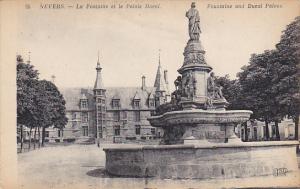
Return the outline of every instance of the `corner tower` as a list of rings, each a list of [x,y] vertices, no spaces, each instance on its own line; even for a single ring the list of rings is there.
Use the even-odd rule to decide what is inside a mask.
[[[95,101],[95,110],[96,116],[95,114],[96,122],[95,121],[96,129],[96,138],[103,138],[103,127],[105,123],[105,118],[106,110],[105,106],[106,102],[106,90],[103,85],[102,77],[101,72],[102,69],[100,65],[99,58],[99,54],[98,52],[98,57],[96,70],[97,72],[95,84],[93,89]]]
[[[167,102],[168,98],[168,89],[167,84],[165,78],[166,78],[162,73],[161,63],[160,58],[160,49],[159,52],[159,62],[155,79],[154,88],[155,86],[155,101],[156,107]]]

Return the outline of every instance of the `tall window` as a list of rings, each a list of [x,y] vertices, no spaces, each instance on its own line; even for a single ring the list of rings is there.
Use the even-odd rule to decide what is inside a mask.
[[[287,139],[288,139],[290,135],[288,134],[290,134],[289,129],[289,125],[286,125],[285,128],[284,132],[286,140]]]
[[[257,141],[257,127],[254,127],[253,130],[254,137],[253,135],[255,141],[256,139]]]
[[[113,114],[113,120],[116,121],[120,121],[120,112],[118,111],[114,111]]]
[[[139,122],[141,118],[140,117],[140,112],[138,111],[134,111],[134,121]]]
[[[248,140],[249,140],[251,132],[249,127],[248,129],[247,127],[247,134]]]
[[[272,137],[275,137],[276,135],[276,126],[274,125],[272,125]]]
[[[97,114],[98,118],[103,118],[104,120],[105,116],[105,113],[98,112],[100,113]]]
[[[120,100],[118,99],[113,99],[112,102],[112,107],[115,108],[119,108],[120,106]]]
[[[105,107],[100,105],[97,106],[97,111],[104,111],[105,109]]]
[[[114,126],[114,134],[115,136],[119,136],[120,134],[120,126]]]
[[[58,132],[58,137],[63,137],[63,130],[59,129]]]
[[[244,135],[244,129],[241,129],[241,140],[244,141],[245,140]]]
[[[45,137],[49,137],[49,131],[45,131]]]
[[[135,131],[136,135],[140,135],[141,131],[141,126],[140,125],[136,125],[135,127]]]
[[[296,135],[293,134],[293,132],[290,132],[293,130],[294,126],[293,124],[288,124],[289,136],[289,137],[293,137],[292,138]]]
[[[128,112],[124,111],[122,113],[122,119],[127,119],[127,113]]]
[[[155,135],[156,131],[155,132],[155,128],[151,128],[151,134],[154,135]]]
[[[265,139],[267,132],[267,127],[265,126],[263,126],[263,136]]]
[[[88,136],[88,128],[89,127],[85,126],[83,128],[82,126],[83,132],[83,136]]]
[[[105,124],[105,114],[99,113],[98,113],[97,117],[98,125]]]
[[[82,115],[82,121],[83,123],[87,123],[88,121],[88,113],[87,112],[83,112]]]

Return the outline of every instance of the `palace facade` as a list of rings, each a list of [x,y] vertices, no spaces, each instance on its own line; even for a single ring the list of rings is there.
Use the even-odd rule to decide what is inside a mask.
[[[54,131],[47,133],[47,137],[51,140],[51,138],[74,138],[87,137],[100,138],[106,141],[115,142],[122,142],[140,140],[150,140],[159,138],[163,135],[163,131],[161,129],[152,127],[148,122],[147,118],[154,114],[156,107],[170,100],[170,96],[168,82],[167,70],[162,71],[160,60],[157,70],[155,82],[153,87],[146,87],[146,77],[142,75],[142,85],[138,87],[104,87],[101,74],[102,70],[98,59],[96,70],[96,80],[93,88],[70,88],[62,89],[61,91],[66,101],[66,115],[68,119],[68,123],[62,131]]]

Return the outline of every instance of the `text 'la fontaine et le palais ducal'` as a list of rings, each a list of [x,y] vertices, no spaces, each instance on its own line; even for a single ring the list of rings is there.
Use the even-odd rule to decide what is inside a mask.
[[[69,8],[78,9],[110,9],[108,8],[115,9],[113,8],[120,9],[138,9],[147,8],[151,9],[160,8],[160,4],[152,4],[148,3],[142,4],[138,3],[130,4],[131,3],[123,4],[96,4],[92,3],[78,4],[80,3],[73,4],[67,5],[69,4],[43,4],[44,3],[40,4],[40,6],[41,9],[65,9]]]

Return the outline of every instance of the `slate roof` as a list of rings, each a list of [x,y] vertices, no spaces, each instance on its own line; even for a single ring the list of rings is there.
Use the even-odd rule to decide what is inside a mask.
[[[148,87],[144,90],[141,89],[141,87],[113,87],[109,88],[106,88],[106,104],[107,110],[111,110],[112,108],[111,103],[113,98],[114,99],[120,99],[120,108],[123,109],[129,109],[127,110],[133,109],[132,103],[134,98],[137,99],[137,96],[140,100],[140,109],[149,109],[148,104],[148,99],[151,93],[153,94],[155,90],[155,87]],[[79,111],[80,109],[79,104],[80,106],[80,98],[84,95],[88,100],[88,104],[89,110],[94,110],[95,108],[93,94],[93,89],[91,88],[65,88],[60,90],[64,97],[66,102],[66,107],[67,111]]]
[[[94,99],[93,92],[91,88],[62,88],[64,89],[60,89],[60,91],[62,94],[66,102],[66,107],[67,111],[79,111],[80,109],[80,99],[83,97],[83,93],[86,98],[87,98],[88,102],[88,109],[93,110],[95,109],[94,104]]]

